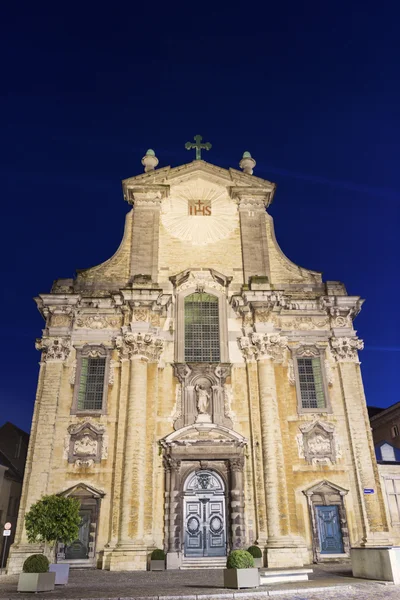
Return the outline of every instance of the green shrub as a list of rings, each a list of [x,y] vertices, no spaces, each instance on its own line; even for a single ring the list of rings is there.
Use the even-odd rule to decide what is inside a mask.
[[[246,550],[255,558],[262,558],[262,552],[260,548],[258,546],[252,545]]]
[[[252,555],[248,551],[244,550],[233,550],[229,555],[227,561],[227,569],[234,569],[232,568],[238,569],[249,568],[254,567],[254,560]]]
[[[23,568],[23,573],[41,573],[48,572],[49,566],[49,561],[45,555],[41,554],[33,554],[24,561]]]
[[[156,549],[152,551],[151,556],[151,560],[165,560],[165,552],[161,549]]]

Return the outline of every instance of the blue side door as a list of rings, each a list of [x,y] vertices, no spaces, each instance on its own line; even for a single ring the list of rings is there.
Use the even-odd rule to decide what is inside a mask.
[[[332,554],[343,553],[343,543],[340,525],[338,506],[326,506],[319,505],[315,506],[317,522],[318,532],[320,543],[320,550],[321,554]]]

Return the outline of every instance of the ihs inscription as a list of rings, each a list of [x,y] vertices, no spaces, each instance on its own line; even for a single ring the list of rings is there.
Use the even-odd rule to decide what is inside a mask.
[[[206,200],[188,200],[188,214],[192,216],[211,216],[211,202]]]

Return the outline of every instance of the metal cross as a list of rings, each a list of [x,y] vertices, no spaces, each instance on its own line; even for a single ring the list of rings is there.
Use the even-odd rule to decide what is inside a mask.
[[[196,160],[201,160],[201,149],[210,150],[212,147],[211,143],[207,143],[209,142],[203,144],[201,143],[202,139],[203,139],[201,135],[198,135],[194,136],[195,143],[190,142],[186,142],[185,147],[187,150],[194,149],[196,150]]]

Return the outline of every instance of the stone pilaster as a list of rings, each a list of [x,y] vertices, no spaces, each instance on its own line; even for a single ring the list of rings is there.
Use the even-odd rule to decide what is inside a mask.
[[[261,425],[263,468],[268,537],[267,544],[267,561],[268,567],[302,566],[307,558],[305,541],[291,534],[289,518],[289,509],[282,437],[275,374],[275,364],[283,361],[287,345],[287,338],[278,334],[269,334],[251,333],[249,337],[239,338],[239,344],[247,361],[257,360],[257,364]]]
[[[112,502],[112,524],[110,540],[105,550],[105,558],[103,568],[108,568],[108,558],[109,550],[115,547],[118,542],[121,523],[121,510],[122,488],[124,477],[124,463],[125,433],[127,418],[127,407],[129,387],[130,367],[129,359],[120,357],[119,368],[115,368],[115,381],[114,385],[118,385],[119,410],[118,413],[119,417],[116,427],[116,443],[114,465],[114,480]]]
[[[263,277],[270,277],[270,268],[267,238],[266,217],[265,209],[270,203],[272,199],[274,186],[268,189],[254,189],[235,187],[232,191],[232,195],[237,199],[239,211],[243,264],[244,283],[248,285],[250,277],[254,276]]]
[[[364,345],[362,341],[355,337],[333,337],[331,341],[331,350],[337,362],[338,370],[348,429],[358,491],[358,498],[363,534],[362,539],[357,541],[360,546],[367,546],[387,545],[390,544],[387,521],[379,476],[377,470],[372,439],[364,394],[358,355],[358,350],[362,350]],[[371,488],[375,490],[374,494],[364,495],[364,488]]]
[[[10,552],[8,563],[8,573],[19,572],[24,561],[34,551],[33,546],[28,543],[24,526],[24,518],[31,505],[37,501],[48,492],[48,488],[54,444],[54,436],[63,367],[70,353],[71,343],[69,338],[53,337],[45,337],[36,341],[36,349],[42,351],[39,379],[26,466],[15,540]],[[38,552],[40,546],[35,546]]]
[[[148,276],[153,282],[157,282],[158,272],[159,234],[161,202],[167,191],[166,186],[162,185],[155,185],[153,186],[144,188],[140,187],[131,188],[126,191],[126,198],[134,207],[132,237],[131,266],[131,275],[133,279],[137,276]]]
[[[288,340],[279,335],[261,334],[252,334],[251,338],[255,351],[258,367],[258,374],[263,451],[264,477],[268,527],[268,547],[281,543],[281,537],[287,535],[289,530],[288,519],[288,506],[281,431],[275,376],[274,360],[281,360]]]
[[[231,532],[231,541],[232,549],[240,549],[244,547],[246,543],[244,511],[244,457],[238,457],[230,459],[229,464],[231,479],[230,502]]]
[[[249,543],[257,542],[260,546],[266,546],[268,537],[265,495],[263,460],[260,419],[260,406],[258,392],[257,365],[255,361],[246,360],[247,382],[250,406],[250,414],[251,436],[252,442],[251,447],[252,469],[255,485],[254,484],[255,504],[256,530],[256,539],[248,539]]]
[[[145,567],[147,547],[152,545],[151,540],[145,534],[145,508],[147,500],[146,479],[147,433],[147,410],[148,362],[158,362],[163,348],[163,340],[147,333],[134,333],[128,332],[115,338],[115,344],[120,353],[121,360],[129,359],[129,388],[127,402],[125,438],[119,533],[118,543],[109,558],[111,570],[140,569]]]

